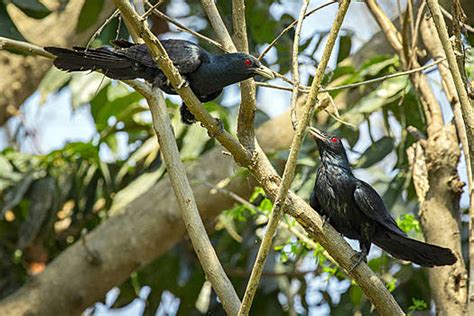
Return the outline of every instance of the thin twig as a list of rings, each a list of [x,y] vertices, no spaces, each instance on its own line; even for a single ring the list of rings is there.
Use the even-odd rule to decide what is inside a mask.
[[[446,60],[446,58],[441,58],[432,63],[416,68],[409,70],[387,75],[355,83],[337,86],[325,88],[321,88],[318,93],[330,92],[345,89],[349,89],[386,80],[392,78],[408,75],[428,69],[433,67],[442,62]],[[288,91],[293,91],[292,87],[287,87],[279,85],[262,82],[257,82],[256,85],[266,88],[270,88]],[[303,93],[309,93],[309,87],[305,86],[299,86],[299,91]]]
[[[226,51],[231,52],[236,52],[237,50],[227,29],[220,15],[214,0],[201,0],[201,3],[216,34],[219,39],[219,41],[223,46]]]
[[[452,21],[453,21],[453,16],[445,9],[441,6],[440,5],[440,9],[443,15]],[[474,33],[474,27],[471,26],[465,23],[460,23],[466,30],[472,33]]]
[[[440,9],[438,2],[433,0],[426,0],[431,13],[440,39],[447,58],[448,63],[459,99],[467,134],[470,156],[474,157],[474,112],[472,108],[474,102],[471,102],[462,78],[456,58],[448,33],[447,28]],[[474,170],[474,160],[471,158],[471,169]]]
[[[296,105],[299,94],[300,77],[299,72],[299,64],[298,60],[300,35],[304,18],[305,17],[307,8],[309,4],[309,0],[304,0],[302,5],[297,23],[294,37],[293,41],[292,58],[292,74],[293,86],[291,99],[290,110],[290,116],[294,131],[296,130],[297,124],[297,120]]]
[[[420,93],[420,98],[423,109],[426,115],[427,125],[427,130],[428,134],[436,134],[443,126],[443,119],[439,103],[435,96],[427,79],[422,73],[414,72],[410,78],[413,85]],[[404,44],[398,31],[391,21],[381,9],[375,0],[365,0],[368,8],[384,33],[389,43],[396,52],[401,60],[402,68],[405,70],[409,70],[408,65],[414,69],[421,67],[416,59],[410,62],[406,60]]]
[[[155,8],[152,11],[155,15],[177,26],[177,28],[187,32],[213,45],[217,47],[222,50],[224,50],[223,46],[218,42],[187,27],[181,23]],[[152,4],[147,0],[145,0],[145,2],[148,6],[152,6]]]
[[[273,41],[264,49],[258,58],[258,60],[261,60],[276,43],[284,34],[292,28],[299,22],[296,18],[294,21],[293,21],[277,35]],[[339,1],[332,0],[334,1],[329,1],[307,12],[304,17],[305,18],[309,16],[319,10],[325,7],[338,2]]]
[[[351,0],[342,0],[339,5],[339,9],[334,21],[320,62],[318,65],[303,111],[301,120],[297,127],[290,149],[289,157],[284,170],[282,181],[279,187],[278,192],[264,237],[260,246],[250,279],[247,286],[239,313],[240,316],[248,315],[258,286],[265,261],[271,247],[273,237],[279,222],[292,180],[293,180],[296,166],[296,161],[302,142],[307,127],[316,102],[318,93],[323,76],[340,29]]]
[[[102,24],[94,33],[90,38],[85,47],[86,47],[87,50],[90,46],[92,42],[102,31],[108,23],[119,15],[119,11],[117,8]]]
[[[41,47],[26,42],[20,41],[15,40],[3,37],[0,37],[0,50],[16,50],[20,52],[27,53],[32,55],[36,55],[41,56],[52,59],[55,56],[50,53],[46,51]]]
[[[156,11],[158,11],[157,8],[161,5],[163,1],[162,0],[156,1],[158,2],[153,5],[148,2],[150,1],[145,0],[145,5],[146,3],[149,7],[147,11],[141,16],[141,19],[146,19],[148,16]]]

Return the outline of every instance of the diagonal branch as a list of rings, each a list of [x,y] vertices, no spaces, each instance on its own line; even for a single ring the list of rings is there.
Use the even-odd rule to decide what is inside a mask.
[[[278,34],[272,41],[262,52],[257,59],[261,60],[283,35],[287,32],[297,24],[299,19],[296,19],[293,21]],[[309,16],[319,10],[323,8],[332,4],[337,3],[337,1],[335,0],[331,0],[311,10],[305,14],[303,19]]]
[[[420,91],[420,98],[426,117],[428,124],[427,133],[433,135],[437,133],[443,126],[443,120],[440,106],[434,94],[428,81],[424,75],[418,72],[413,72],[410,77],[412,83],[415,88]],[[366,3],[373,16],[384,33],[389,43],[399,56],[404,70],[409,70],[415,68],[420,68],[419,63],[415,60],[406,61],[405,54],[401,37],[396,28],[390,20],[381,9],[375,0],[367,0]]]
[[[219,48],[222,50],[224,50],[223,46],[218,42],[189,28],[184,25],[176,20],[170,17],[156,8],[147,0],[145,0],[145,3],[151,8],[148,10],[152,10],[153,14],[176,26],[178,29],[183,30]]]
[[[298,124],[290,149],[288,161],[285,166],[282,182],[279,187],[277,195],[266,231],[257,255],[256,261],[243,299],[239,315],[248,315],[252,304],[253,298],[257,289],[265,261],[271,247],[273,237],[279,222],[288,193],[291,184],[294,177],[297,157],[301,146],[306,129],[309,124],[312,112],[316,103],[321,82],[341,26],[350,3],[350,0],[344,0],[340,2],[340,6],[332,27],[320,62],[317,67],[310,91],[305,103],[300,123]]]
[[[196,204],[192,191],[180,160],[179,153],[166,109],[165,103],[161,92],[146,91],[146,85],[133,84],[135,88],[147,98],[152,114],[154,126],[163,154],[164,159],[174,191],[178,201],[186,228],[202,267],[223,305],[227,313],[233,315],[239,310],[240,301],[232,285],[220,263],[207,234]],[[137,34],[141,34],[145,42],[150,47],[151,43],[155,44],[153,58],[162,66],[159,62],[166,63],[166,52],[159,41],[153,35],[144,24],[144,19],[141,19],[128,2],[124,0],[113,0],[124,18]],[[172,83],[174,87],[180,78],[180,74],[176,71],[178,75]],[[195,97],[191,90],[191,97]],[[165,72],[170,81],[170,76]]]
[[[202,7],[205,11],[212,26],[219,40],[219,41],[226,51],[231,52],[236,52],[237,50],[227,29],[220,15],[214,0],[201,0]]]
[[[152,114],[153,124],[164,160],[167,168],[171,184],[175,193],[185,226],[194,248],[207,278],[211,283],[224,307],[227,313],[231,315],[237,313],[240,306],[240,301],[230,281],[221,265],[205,229],[204,224],[200,216],[192,190],[183,165],[181,161],[179,152],[169,118],[164,98],[160,90],[151,90],[148,85],[139,83],[138,81],[132,81],[127,83],[141,93],[147,100],[150,110]]]
[[[300,35],[304,18],[309,4],[309,0],[304,0],[300,12],[297,24],[293,41],[292,60],[292,74],[293,86],[291,98],[290,113],[291,111],[291,118],[294,129],[297,127],[297,122],[296,105],[299,94],[300,77],[299,72],[299,64],[298,60]]]
[[[466,128],[467,139],[468,139],[470,155],[474,156],[474,112],[472,108],[474,104],[469,97],[463,81],[452,45],[449,36],[446,25],[444,20],[438,2],[433,0],[426,0],[431,13],[442,45],[445,52],[448,63],[461,106],[464,121]],[[471,169],[474,169],[474,161],[471,159]]]
[[[249,151],[253,151],[255,148],[255,135],[254,126],[256,106],[256,88],[254,80],[251,78],[241,83],[241,103],[239,109],[237,132],[238,137],[240,141]],[[245,4],[244,0],[232,0],[232,6],[234,35],[234,39],[239,50],[247,53],[249,52],[245,12]]]

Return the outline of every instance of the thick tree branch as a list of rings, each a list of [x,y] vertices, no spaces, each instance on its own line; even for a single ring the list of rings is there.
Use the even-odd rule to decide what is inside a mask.
[[[165,101],[161,91],[148,89],[147,85],[136,82],[131,85],[138,91],[144,95],[149,105],[153,120],[153,124],[167,169],[169,177],[177,199],[185,226],[201,265],[205,273],[207,278],[216,292],[227,314],[231,315],[235,315],[238,311],[240,307],[240,300],[235,291],[220,262],[208,236],[198,210],[192,189],[186,176],[184,167],[181,161],[179,152],[169,118]]]
[[[441,42],[445,53],[459,100],[463,116],[469,147],[470,156],[474,156],[474,112],[473,108],[474,104],[470,99],[467,92],[466,87],[461,75],[459,66],[449,36],[445,22],[439,6],[438,2],[433,0],[426,0],[429,8]],[[471,170],[474,170],[474,161],[471,159]]]
[[[285,167],[283,177],[274,204],[266,230],[264,237],[260,246],[250,279],[248,283],[239,313],[239,315],[248,315],[252,304],[253,298],[256,292],[267,256],[271,248],[272,240],[279,222],[283,209],[295,172],[297,158],[303,139],[305,133],[315,106],[319,89],[336,40],[341,26],[350,3],[350,0],[342,0],[337,14],[334,21],[322,56],[312,83],[310,91],[307,97],[301,118],[296,130],[290,149],[289,157]]]
[[[451,266],[440,267],[429,270],[430,283],[437,309],[437,313],[441,315],[463,315],[466,310],[466,272],[461,252],[461,242],[457,216],[459,208],[459,198],[462,186],[457,173],[457,165],[459,161],[459,151],[458,142],[454,128],[450,125],[444,125],[441,114],[440,107],[424,75],[420,73],[411,77],[412,84],[418,91],[428,123],[427,130],[428,138],[417,143],[407,152],[413,172],[413,181],[420,204],[419,214],[425,238],[428,242],[450,247],[458,258],[458,262]],[[384,31],[389,42],[400,57],[403,67],[419,67],[416,59],[407,60],[407,47],[408,37],[406,43],[399,42],[394,34],[398,32],[373,0],[367,0],[367,4]]]

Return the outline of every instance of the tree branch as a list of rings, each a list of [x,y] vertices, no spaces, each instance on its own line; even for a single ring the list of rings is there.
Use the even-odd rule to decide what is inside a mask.
[[[459,195],[462,187],[457,170],[459,159],[459,149],[455,131],[451,125],[444,125],[439,105],[424,75],[419,73],[411,77],[412,84],[418,91],[428,123],[427,128],[428,139],[418,142],[407,151],[413,174],[413,181],[420,204],[419,215],[425,238],[428,242],[449,247],[455,254],[458,260],[454,265],[441,267],[429,270],[430,283],[438,314],[447,315],[463,315],[466,310],[465,298],[466,280],[466,272],[461,252],[461,243],[459,227],[456,219],[458,215],[459,201]],[[367,0],[367,4],[379,24],[385,32],[389,42],[399,55],[404,68],[419,66],[416,58],[406,60],[406,43],[398,42],[394,33],[396,29],[380,9],[374,0]]]
[[[235,314],[240,306],[240,301],[233,287],[223,269],[208,237],[201,219],[188,181],[184,173],[184,169],[179,157],[179,152],[174,138],[174,134],[169,125],[171,125],[161,93],[151,93],[142,86],[135,85],[133,86],[147,98],[152,114],[154,125],[163,154],[164,159],[182,214],[186,228],[202,267],[228,314]],[[160,42],[154,36],[143,23],[145,19],[141,19],[128,2],[124,0],[113,0],[130,26],[134,28],[134,32],[142,35],[145,42],[150,48],[153,44],[157,45],[152,54],[174,86],[177,88],[182,79],[176,69],[172,69],[167,73],[164,69],[162,64],[172,64]],[[174,82],[169,74],[174,71],[177,75]],[[191,90],[187,88],[191,92],[190,96],[197,99]]]
[[[290,108],[292,123],[295,130],[297,127],[297,123],[296,104],[299,94],[300,79],[299,72],[299,64],[298,60],[300,35],[302,27],[304,16],[305,18],[307,8],[309,4],[309,0],[304,0],[302,5],[297,23],[294,37],[293,41],[292,58],[292,73],[293,87],[292,91]]]
[[[255,135],[254,126],[256,106],[256,88],[254,80],[252,78],[241,82],[241,101],[238,118],[237,133],[239,140],[251,153],[255,148]],[[234,38],[237,47],[241,52],[249,53],[246,22],[245,11],[245,4],[244,0],[232,0],[232,10],[234,34]]]
[[[334,21],[322,56],[312,83],[311,88],[304,107],[301,120],[297,127],[290,149],[289,157],[284,170],[283,178],[278,191],[270,218],[264,237],[260,246],[250,279],[247,286],[239,313],[239,315],[247,315],[249,314],[253,299],[258,286],[265,261],[271,247],[273,237],[279,222],[288,193],[291,184],[294,177],[297,157],[301,146],[306,129],[309,124],[311,115],[313,111],[322,79],[330,57],[341,26],[350,3],[350,0],[342,0],[337,14]]]
[[[185,226],[199,260],[207,278],[216,292],[227,314],[234,315],[238,312],[240,305],[240,300],[220,263],[206,231],[198,210],[192,189],[186,176],[174,135],[164,99],[161,91],[157,90],[151,90],[147,85],[136,82],[130,82],[134,88],[145,96],[149,105],[153,120],[153,124],[158,140],[171,183],[175,193]]]
[[[104,1],[103,8],[97,17],[96,22],[82,32],[78,33],[76,27],[85,0],[78,0],[61,3],[54,1],[48,1],[44,2],[53,13],[42,19],[38,20],[29,17],[12,5],[9,13],[21,33],[25,35],[29,42],[44,45],[52,45],[69,47],[86,43],[95,30],[114,10],[110,0]],[[46,59],[41,58],[36,55],[14,55],[4,51],[0,51],[0,125],[3,125],[12,114],[17,113],[17,110],[34,91],[45,74],[51,67],[51,63]]]
[[[299,19],[296,19],[293,21],[278,34],[272,41],[262,52],[257,59],[261,60],[283,35],[287,32],[297,24]],[[335,0],[331,0],[313,9],[306,13],[303,19],[309,16],[319,10],[323,8],[332,4],[337,3],[337,1]]]
[[[225,50],[229,52],[237,52],[237,49],[233,42],[231,37],[223,21],[215,4],[214,0],[201,0],[202,7],[206,13],[211,24],[218,38],[221,45],[223,45]]]
[[[152,10],[153,14],[173,24],[179,29],[183,30],[219,48],[225,51],[223,46],[218,42],[210,38],[192,30],[176,20],[172,18],[155,8],[152,7],[154,6],[147,0],[145,0],[145,2],[150,8],[154,8]]]
[[[463,81],[452,45],[448,33],[439,5],[435,0],[426,0],[432,15],[433,21],[435,25],[448,62],[452,77],[458,96],[460,103],[464,121],[469,147],[470,156],[474,156],[474,111],[472,108],[474,105],[472,101],[470,100]],[[471,170],[474,170],[474,161],[471,159]]]

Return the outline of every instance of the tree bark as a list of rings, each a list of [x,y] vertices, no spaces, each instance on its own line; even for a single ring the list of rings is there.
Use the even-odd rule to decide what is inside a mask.
[[[81,33],[76,33],[76,25],[85,0],[68,1],[64,9],[59,0],[42,1],[53,12],[48,16],[40,21],[29,17],[13,6],[9,6],[9,13],[19,30],[27,40],[40,46],[47,45],[66,47],[85,43],[102,22],[112,13],[114,8],[110,0],[105,1],[103,9],[95,24]],[[0,49],[0,92],[0,127],[9,118],[36,89],[40,81],[51,66],[51,61],[40,56],[30,56],[15,55]]]

